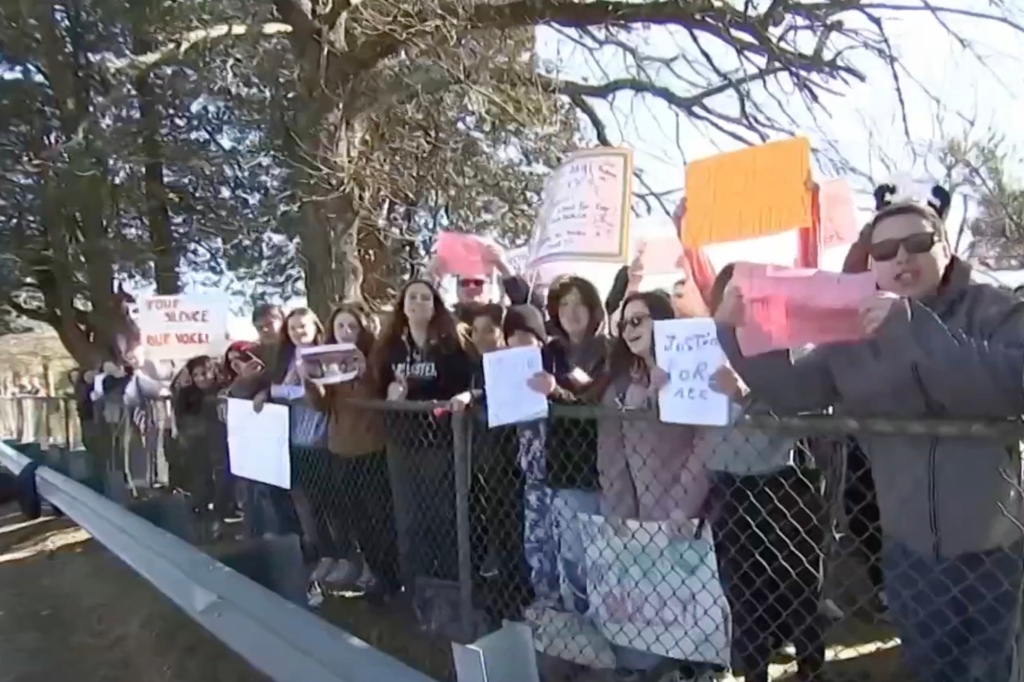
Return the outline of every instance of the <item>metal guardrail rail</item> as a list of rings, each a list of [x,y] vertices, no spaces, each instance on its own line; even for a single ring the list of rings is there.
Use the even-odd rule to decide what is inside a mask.
[[[436,682],[427,676],[378,651],[365,642],[346,633],[239,574],[184,541],[146,521],[81,484],[43,465],[36,471],[38,493],[58,508],[184,611],[190,617],[268,677],[280,682]],[[0,464],[16,474],[32,460],[4,443],[0,443]]]

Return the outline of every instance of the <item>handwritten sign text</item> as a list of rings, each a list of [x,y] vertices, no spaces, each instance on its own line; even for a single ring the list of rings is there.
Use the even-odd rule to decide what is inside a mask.
[[[724,426],[730,422],[729,398],[710,389],[710,377],[725,361],[725,355],[719,345],[714,320],[707,318],[656,320],[654,328],[657,365],[668,373],[669,381],[659,394],[659,409],[661,421],[669,423]]]
[[[142,300],[139,315],[139,326],[149,359],[154,360],[186,359],[199,355],[220,352],[222,341],[227,337],[228,301],[222,297],[197,294],[183,294],[171,296],[152,296]]]

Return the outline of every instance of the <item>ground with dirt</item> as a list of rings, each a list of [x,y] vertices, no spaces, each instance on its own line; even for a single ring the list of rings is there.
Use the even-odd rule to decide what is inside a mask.
[[[0,682],[51,682],[59,680],[81,680],[90,682],[267,682],[265,678],[180,612],[170,601],[66,519],[44,519],[25,523],[13,507],[0,508]]]

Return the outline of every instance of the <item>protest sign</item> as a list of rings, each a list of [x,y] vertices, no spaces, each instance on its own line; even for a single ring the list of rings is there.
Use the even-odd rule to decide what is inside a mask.
[[[200,355],[219,353],[226,343],[229,311],[228,299],[222,296],[201,294],[151,295],[143,299],[140,306],[138,323],[147,358],[154,361],[186,359]]]
[[[832,247],[847,246],[856,242],[860,231],[856,221],[853,193],[845,179],[834,179],[821,182],[818,187],[819,235],[819,250],[824,250]]]
[[[730,423],[730,406],[728,397],[712,390],[709,385],[711,374],[727,361],[719,345],[715,321],[709,318],[692,318],[688,319],[658,320],[654,322],[655,353],[657,365],[669,375],[669,382],[660,390],[658,398],[659,417],[662,422],[680,424],[724,426]]]
[[[602,148],[573,153],[546,181],[543,201],[533,242],[531,266],[553,260],[589,260],[625,262],[628,245],[632,168],[632,152],[628,149]]]
[[[689,521],[686,535],[679,532],[678,523],[625,519],[623,531],[618,531],[602,516],[580,513],[579,518],[586,560],[587,592],[590,607],[589,614],[602,632],[612,643],[684,661],[709,663],[728,666],[730,661],[730,612],[718,574],[717,562],[709,524],[704,524],[698,535],[698,521]]]
[[[289,443],[290,425],[290,414],[287,406],[266,403],[260,412],[256,412],[251,401],[228,398],[226,422],[229,464],[229,470],[233,475],[286,489],[291,488],[291,472]]]
[[[792,138],[693,161],[686,166],[686,225],[682,236],[685,245],[694,247],[759,238],[811,227],[813,218],[810,154],[810,144],[806,138]]]
[[[479,236],[455,232],[441,232],[438,236],[436,247],[437,258],[441,263],[444,273],[465,277],[488,277],[491,267],[488,263],[486,251],[489,241]]]
[[[842,274],[806,269],[789,268],[748,263],[736,263],[732,280],[742,293],[745,305],[744,324],[735,331],[743,355],[755,355],[775,350],[796,349],[811,345],[857,340],[864,337],[859,317],[859,305],[877,289],[873,273]]]
[[[365,365],[365,358],[355,345],[350,343],[341,343],[309,347],[299,348],[299,358],[302,364],[304,375],[307,380],[318,385],[326,385],[347,382],[357,378]]]
[[[545,418],[548,414],[548,402],[546,397],[527,387],[527,381],[543,369],[540,349],[536,347],[523,347],[500,350],[484,354],[483,358],[488,426],[493,427]]]

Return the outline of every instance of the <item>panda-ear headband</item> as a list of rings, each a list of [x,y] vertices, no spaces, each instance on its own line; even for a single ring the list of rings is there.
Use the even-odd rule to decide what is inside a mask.
[[[940,219],[945,219],[951,204],[951,195],[947,189],[939,185],[934,185],[930,191],[930,195],[926,200],[926,205],[934,211]],[[898,192],[897,188],[894,184],[888,183],[877,186],[873,193],[875,200],[875,207],[876,213],[894,204],[894,199]]]

